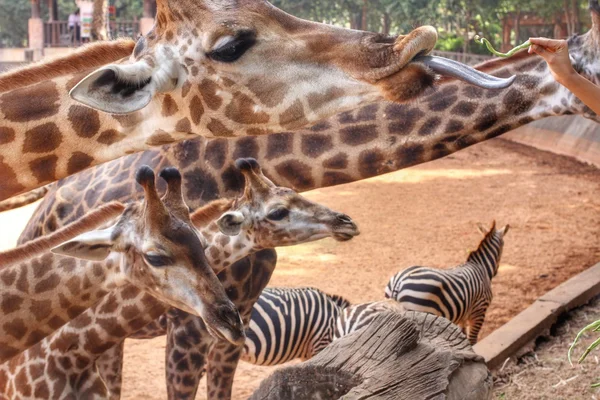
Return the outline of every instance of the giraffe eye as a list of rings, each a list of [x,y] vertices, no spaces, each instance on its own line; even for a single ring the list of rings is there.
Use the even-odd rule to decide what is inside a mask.
[[[228,63],[236,61],[249,49],[256,43],[255,32],[246,31],[237,35],[237,37],[226,44],[212,51],[208,55],[208,57],[216,61]]]
[[[288,209],[284,208],[279,208],[270,212],[267,216],[268,219],[275,221],[279,221],[285,218],[289,215],[290,211]]]
[[[146,254],[145,253],[144,258],[146,262],[154,267],[164,267],[173,263],[170,257],[164,255],[156,254]]]

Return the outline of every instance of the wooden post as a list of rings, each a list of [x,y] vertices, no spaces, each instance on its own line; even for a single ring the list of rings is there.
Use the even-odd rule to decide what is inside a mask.
[[[156,11],[156,1],[150,0],[143,0],[143,16],[140,21],[140,33],[143,35],[147,34],[152,28],[154,24],[154,18]]]
[[[28,47],[33,50],[33,60],[37,61],[42,58],[44,45],[44,24],[41,18],[40,7],[40,0],[31,0],[31,17],[28,22]]]
[[[249,399],[254,400],[289,400],[311,398],[332,398],[380,400],[444,398],[454,400],[472,400],[489,399],[492,394],[492,377],[482,357],[475,354],[461,330],[446,319],[428,314],[411,312],[402,313],[386,311],[376,316],[367,327],[335,341],[312,359],[303,363],[278,370],[265,380]]]

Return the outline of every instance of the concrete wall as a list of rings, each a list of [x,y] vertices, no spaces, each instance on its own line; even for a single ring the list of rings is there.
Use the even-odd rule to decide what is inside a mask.
[[[535,147],[544,150],[564,155],[571,156],[581,161],[600,167],[600,124],[594,122],[579,116],[563,116],[561,117],[551,117],[538,121],[534,122],[503,135],[504,138]]]

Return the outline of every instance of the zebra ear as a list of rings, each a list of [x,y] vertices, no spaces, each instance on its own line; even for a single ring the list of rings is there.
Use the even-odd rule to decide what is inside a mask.
[[[501,234],[503,235],[501,236],[505,236],[508,231],[509,231],[510,225],[508,224],[506,225],[502,228],[500,230]]]
[[[479,232],[485,236],[488,232],[487,228],[482,224],[478,222],[477,227],[479,231]]]

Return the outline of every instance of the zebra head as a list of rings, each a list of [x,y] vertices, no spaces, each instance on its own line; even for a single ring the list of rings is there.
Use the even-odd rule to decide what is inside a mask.
[[[222,233],[231,236],[242,237],[252,241],[254,250],[293,245],[330,237],[342,242],[360,234],[358,228],[349,216],[332,210],[325,206],[311,201],[303,197],[291,189],[277,186],[264,175],[256,159],[247,158],[236,160],[236,166],[245,178],[244,195],[237,199],[230,210],[222,215],[217,224]]]

